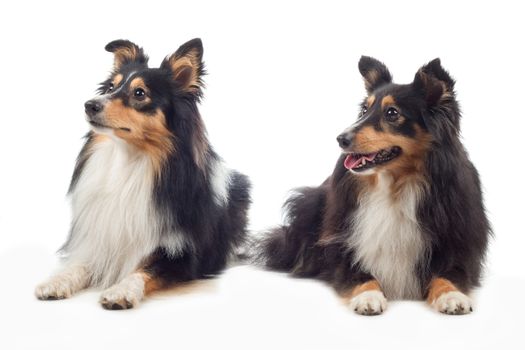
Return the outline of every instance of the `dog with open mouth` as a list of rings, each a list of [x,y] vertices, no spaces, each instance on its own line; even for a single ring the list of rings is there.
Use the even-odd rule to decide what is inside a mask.
[[[133,308],[149,293],[176,283],[214,276],[220,272],[246,238],[247,212],[250,202],[250,184],[247,177],[227,167],[208,141],[206,130],[197,107],[202,95],[203,49],[201,39],[192,39],[166,58],[158,68],[148,68],[148,58],[140,47],[128,40],[116,40],[106,45],[106,50],[114,54],[114,70],[100,86],[99,95],[85,103],[86,118],[91,127],[77,161],[69,190],[73,215],[69,237],[62,248],[65,255],[63,269],[35,289],[36,297],[43,300],[68,298],[78,291],[90,287],[104,287],[100,302],[104,308],[113,310]]]
[[[466,314],[472,311],[472,301],[468,294],[479,284],[491,230],[484,208],[479,177],[460,140],[460,111],[455,96],[453,79],[442,67],[439,59],[433,60],[418,70],[411,84],[398,85],[392,82],[392,76],[384,64],[370,57],[362,57],[359,62],[359,70],[364,79],[367,95],[362,103],[358,120],[337,137],[342,153],[331,176],[318,187],[299,188],[286,203],[287,223],[266,234],[258,244],[257,260],[269,269],[288,272],[295,276],[321,279],[331,284],[356,313],[367,315],[381,314],[387,306],[387,299],[426,299],[437,311],[448,314]]]

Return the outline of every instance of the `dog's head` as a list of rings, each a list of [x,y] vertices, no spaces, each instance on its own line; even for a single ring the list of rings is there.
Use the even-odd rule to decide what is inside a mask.
[[[428,129],[428,119],[434,111],[454,100],[454,81],[441,66],[439,59],[435,59],[418,70],[412,83],[404,85],[392,84],[392,76],[384,64],[373,58],[363,56],[359,63],[359,69],[364,79],[368,95],[361,104],[361,110],[357,122],[337,137],[339,144],[346,156],[344,166],[352,172],[358,174],[372,174],[382,170],[402,173],[418,170],[433,139],[432,135]]]
[[[86,117],[95,133],[111,135],[139,148],[154,152],[164,152],[172,147],[171,140],[174,136],[173,124],[176,117],[174,111],[177,100],[190,101],[196,101],[200,98],[202,83],[201,78],[204,73],[202,58],[203,51],[201,39],[193,39],[183,45],[173,54],[165,59],[159,68],[148,68],[148,58],[144,53],[142,48],[127,40],[116,40],[106,45],[105,49],[114,54],[114,65],[113,70],[109,78],[101,84],[98,95],[85,103]]]

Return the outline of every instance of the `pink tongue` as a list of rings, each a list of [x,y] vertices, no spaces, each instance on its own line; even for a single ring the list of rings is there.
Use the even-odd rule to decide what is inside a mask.
[[[356,157],[352,154],[347,155],[345,159],[344,164],[345,168],[349,169],[353,169],[362,163],[362,159],[364,158],[368,161],[373,161],[375,157],[377,154],[377,152],[373,153],[367,154],[366,155],[362,155],[358,157]]]

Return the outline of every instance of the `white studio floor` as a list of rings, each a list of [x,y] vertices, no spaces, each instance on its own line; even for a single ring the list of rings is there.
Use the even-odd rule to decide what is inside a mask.
[[[87,291],[68,300],[41,302],[32,295],[34,286],[56,266],[57,260],[44,249],[36,246],[12,249],[0,257],[0,267],[3,278],[0,302],[0,349],[119,349],[123,348],[234,349],[373,349],[385,348],[422,349],[524,349],[524,340],[522,316],[525,312],[522,293],[525,288],[525,281],[503,276],[488,276],[484,286],[475,295],[475,313],[465,316],[447,316],[436,313],[422,302],[392,302],[384,315],[372,317],[358,316],[344,306],[329,287],[314,281],[293,279],[280,274],[262,271],[248,266],[233,266],[217,279],[198,282],[156,295],[135,309],[127,311],[106,311],[97,304],[99,291]],[[29,255],[41,264],[36,265],[18,264],[19,260]]]

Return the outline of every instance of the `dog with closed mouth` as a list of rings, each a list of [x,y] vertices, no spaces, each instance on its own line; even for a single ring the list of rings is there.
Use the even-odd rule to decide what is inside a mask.
[[[381,314],[387,306],[387,299],[425,299],[438,311],[448,314],[466,314],[472,312],[472,301],[468,295],[479,283],[491,229],[485,213],[479,177],[460,140],[460,113],[454,90],[454,80],[442,67],[439,59],[435,59],[418,70],[411,84],[398,85],[392,82],[392,76],[384,64],[370,57],[362,57],[359,62],[359,70],[364,79],[367,94],[356,122],[336,138],[342,151],[331,176],[318,187],[300,188],[286,202],[287,223],[269,232],[259,243],[258,261],[270,269],[288,272],[295,276],[321,279],[331,284],[356,313],[367,315]]]
[[[182,282],[215,275],[223,269],[235,248],[245,241],[250,184],[246,176],[228,168],[210,145],[197,105],[202,95],[203,49],[201,39],[192,39],[166,58],[158,68],[148,68],[148,58],[140,47],[128,40],[116,40],[106,45],[106,50],[114,54],[114,68],[108,79],[101,84],[99,95],[85,103],[86,118],[92,128],[78,157],[69,189],[73,215],[69,237],[61,250],[65,253],[63,269],[35,289],[36,297],[43,300],[68,298],[78,291],[90,287],[104,288],[100,301],[104,308],[114,310],[135,307],[148,293]]]

